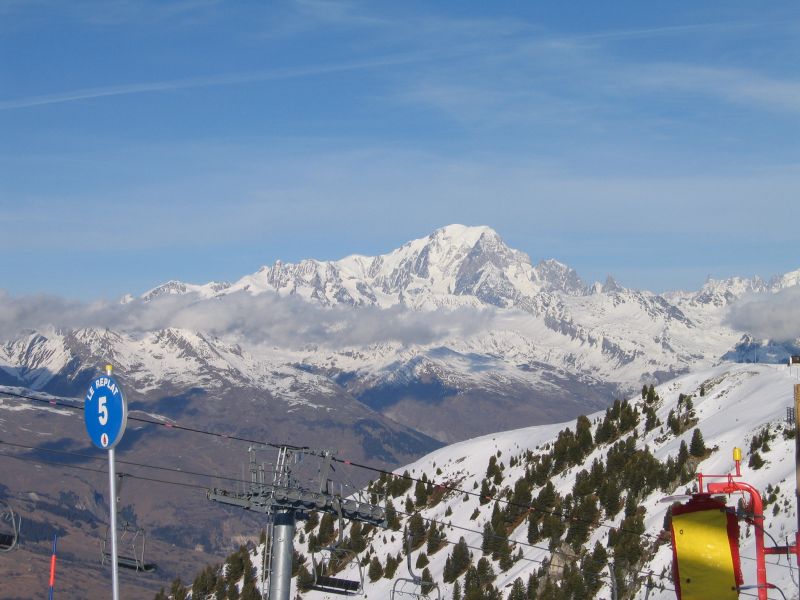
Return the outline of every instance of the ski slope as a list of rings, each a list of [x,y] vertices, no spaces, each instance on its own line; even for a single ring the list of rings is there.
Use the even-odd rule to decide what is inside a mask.
[[[715,450],[698,467],[704,473],[727,473],[735,469],[731,450],[738,445],[744,452],[742,470],[745,480],[764,492],[768,485],[779,488],[776,501],[765,506],[765,528],[780,544],[792,539],[795,525],[794,472],[794,440],[782,436],[787,406],[793,406],[793,385],[800,382],[800,370],[786,366],[725,363],[713,368],[681,377],[656,388],[661,401],[656,413],[664,424],[669,412],[676,407],[679,394],[691,395],[698,420],[707,448]],[[508,467],[508,457],[521,455],[527,450],[540,451],[566,427],[575,428],[575,422],[532,427],[483,436],[442,448],[397,471],[398,475],[407,469],[414,478],[424,473],[432,480],[475,493],[485,475],[489,456],[496,455],[505,465],[502,488],[510,486],[524,474],[524,464]],[[482,530],[484,523],[491,517],[493,502],[480,506],[476,495],[449,494],[436,506],[420,511],[424,518],[444,522],[448,540],[455,543],[462,535],[473,550],[473,564],[481,556]],[[507,598],[512,582],[519,577],[526,581],[529,574],[553,558],[545,541],[532,545],[527,544],[525,521],[508,536],[522,549],[523,557],[504,573],[495,562],[496,586]],[[640,570],[643,576],[652,571],[656,587],[650,591],[649,598],[655,600],[675,598],[670,579],[671,546],[663,543]],[[689,444],[693,428],[676,437],[656,428],[643,436],[642,424],[635,431],[637,448],[647,446],[661,462],[677,455],[681,440]],[[790,568],[786,557],[770,556],[768,560],[768,579],[782,590],[787,598],[798,598],[797,568]],[[641,504],[646,508],[646,536],[659,536],[668,503],[659,502],[668,494],[683,492],[694,483],[666,492],[658,490],[645,498]],[[755,541],[752,529],[743,524],[741,530],[742,568],[746,585],[756,582]],[[768,452],[761,452],[766,464],[758,470],[747,468],[748,450],[751,438],[766,426],[775,434]],[[387,553],[396,554],[402,549],[402,533],[380,530],[371,540],[368,548],[384,562]],[[599,445],[582,464],[565,471],[551,480],[562,497],[572,490],[576,473],[608,450],[607,445]],[[446,547],[429,557],[429,568],[445,599],[452,598],[452,585],[442,583],[442,571],[451,546]],[[394,580],[381,579],[371,584],[367,577],[364,598],[389,599]],[[594,530],[585,547],[592,548],[598,539],[605,546],[610,526],[620,525],[622,511],[614,519],[602,521]],[[307,600],[332,600],[341,596],[317,591],[302,593]],[[610,589],[606,580],[597,597],[610,598]],[[296,550],[308,556],[307,546],[296,539]],[[397,510],[402,513],[404,503],[402,497],[393,500]],[[394,577],[408,576],[404,561]],[[642,586],[635,597],[645,599],[648,590]],[[412,564],[425,549],[424,545],[412,554]],[[589,416],[595,425],[604,413]],[[782,597],[775,591],[770,591],[770,598]],[[630,402],[641,403],[641,397],[633,397]],[[705,396],[699,396],[701,386],[705,387]],[[260,555],[252,560],[260,566]],[[477,509],[477,518],[471,518]]]

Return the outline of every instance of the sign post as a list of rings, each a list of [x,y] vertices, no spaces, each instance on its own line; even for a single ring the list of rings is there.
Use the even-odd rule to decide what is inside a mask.
[[[112,365],[106,365],[106,375],[96,377],[92,382],[85,398],[84,415],[87,432],[93,444],[97,447],[108,451],[110,508],[111,555],[113,600],[119,600],[118,562],[116,516],[117,509],[116,490],[115,457],[114,448],[123,436],[127,422],[127,406],[120,387],[111,375]]]

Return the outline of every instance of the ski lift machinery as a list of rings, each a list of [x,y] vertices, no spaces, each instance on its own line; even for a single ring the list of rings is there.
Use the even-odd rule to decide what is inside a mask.
[[[387,528],[386,510],[380,506],[351,497],[345,498],[331,491],[327,472],[332,470],[333,451],[283,445],[269,448],[278,450],[272,483],[267,483],[264,469],[256,464],[251,454],[251,480],[245,489],[233,491],[217,488],[208,489],[207,496],[210,500],[269,515],[268,547],[262,560],[262,595],[268,593],[271,600],[290,600],[293,541],[296,519],[302,519],[310,511],[324,512],[339,517],[339,539],[337,543],[319,553],[319,557],[312,554],[313,578],[312,588],[334,594],[353,595],[363,592],[363,568],[357,558],[343,553],[343,525],[345,521],[362,523]],[[297,470],[303,456],[312,456],[318,460],[318,475],[305,483]],[[348,578],[339,576],[331,566],[358,569],[358,577]],[[321,559],[324,553],[328,559]]]
[[[409,578],[397,578],[394,582],[391,593],[390,600],[402,600],[406,599],[415,600],[441,600],[441,592],[437,583],[423,580],[421,576],[415,574],[412,568],[411,557],[411,534],[406,530],[405,535],[407,566],[409,574]]]
[[[9,552],[16,548],[19,539],[21,524],[21,518],[15,514],[12,508],[7,502],[0,500],[0,552]]]
[[[146,538],[146,530],[125,520],[117,529],[119,546],[123,551],[128,550],[127,554],[120,553],[117,558],[117,566],[140,572],[148,573],[157,570],[157,564],[145,562]],[[111,562],[111,554],[108,549],[111,531],[107,525],[106,534],[101,545],[101,565]],[[121,489],[124,475],[118,474],[120,480],[117,487],[118,494]],[[119,495],[116,502],[119,503]]]

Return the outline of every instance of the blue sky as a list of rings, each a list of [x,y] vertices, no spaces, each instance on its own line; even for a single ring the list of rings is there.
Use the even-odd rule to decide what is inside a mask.
[[[44,292],[83,300],[141,292],[165,280],[233,280],[275,260],[334,259],[353,253],[378,254],[449,223],[486,224],[535,261],[552,257],[567,263],[589,282],[611,273],[627,286],[653,289],[698,288],[707,276],[768,275],[800,268],[798,223],[800,219],[800,8],[796,2],[534,2],[289,2],[0,0],[0,222],[3,233],[0,286],[13,296]]]

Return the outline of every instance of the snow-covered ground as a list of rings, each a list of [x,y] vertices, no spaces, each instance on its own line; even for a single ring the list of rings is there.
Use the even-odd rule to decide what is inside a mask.
[[[784,438],[786,408],[793,405],[793,386],[800,383],[800,369],[783,366],[728,363],[679,378],[656,388],[660,401],[657,413],[664,426],[643,434],[643,420],[634,433],[637,447],[648,446],[660,461],[677,455],[681,440],[689,444],[694,427],[676,437],[668,433],[666,423],[669,412],[676,408],[679,394],[690,396],[707,448],[715,449],[699,466],[699,471],[707,473],[727,473],[735,469],[731,451],[738,445],[744,452],[742,471],[745,480],[764,492],[768,486],[779,489],[777,500],[766,507],[766,530],[781,544],[792,540],[796,521],[794,492],[794,440]],[[509,458],[522,456],[528,450],[539,452],[567,426],[576,429],[574,422],[507,431],[462,442],[438,450],[395,472],[399,474],[407,469],[413,477],[427,476],[431,481],[454,485],[463,490],[475,493],[485,475],[489,457],[499,455],[504,466],[502,487],[511,485],[524,474],[524,462],[509,467]],[[422,517],[445,523],[448,541],[456,542],[462,535],[473,549],[474,561],[481,557],[482,527],[491,516],[494,502],[480,506],[476,496],[454,493],[435,506],[421,511]],[[523,557],[504,573],[495,562],[496,586],[506,597],[514,580],[519,577],[526,581],[529,574],[552,557],[545,541],[533,545],[526,543],[527,526],[524,522],[508,536],[522,549]],[[659,578],[670,574],[671,552],[670,544],[661,544],[652,559],[641,567],[642,575],[652,571],[656,584],[663,583],[666,589],[652,588],[649,597],[654,600],[675,598],[672,581]],[[768,560],[768,578],[790,598],[798,598],[796,562],[792,569],[786,557],[770,556]],[[653,492],[640,504],[646,508],[646,535],[655,537],[660,533],[667,505],[659,500],[672,493],[680,493],[695,483],[677,489]],[[748,451],[752,437],[767,426],[774,435],[767,452],[760,452],[767,464],[757,470],[747,468]],[[755,540],[752,529],[743,525],[741,544],[742,566],[746,585],[755,583]],[[387,553],[395,555],[403,548],[400,532],[380,531],[371,540],[370,547],[384,564]],[[552,480],[561,496],[571,492],[576,473],[607,452],[608,445],[599,445],[582,464],[564,471]],[[447,546],[430,557],[429,568],[445,599],[452,598],[452,585],[442,583],[442,571],[453,546]],[[367,577],[364,598],[385,599],[390,597],[393,580],[383,579],[370,583]],[[614,519],[604,520],[593,532],[587,545],[590,549],[598,539],[605,546],[610,526],[619,525],[623,515],[621,511]],[[302,596],[310,600],[332,600],[336,595],[311,590]],[[605,583],[597,597],[610,598],[610,588]],[[398,511],[404,512],[404,497],[393,500]],[[402,563],[394,577],[407,576],[406,564]],[[296,548],[308,556],[306,544],[296,543]],[[412,562],[425,550],[424,546],[412,554]],[[589,417],[594,424],[604,413],[598,413]],[[645,598],[646,590],[641,588],[636,598]],[[637,396],[630,401],[640,404],[642,399]],[[781,597],[771,590],[769,598]],[[699,396],[702,385],[706,395]],[[738,498],[731,498],[732,506]]]

